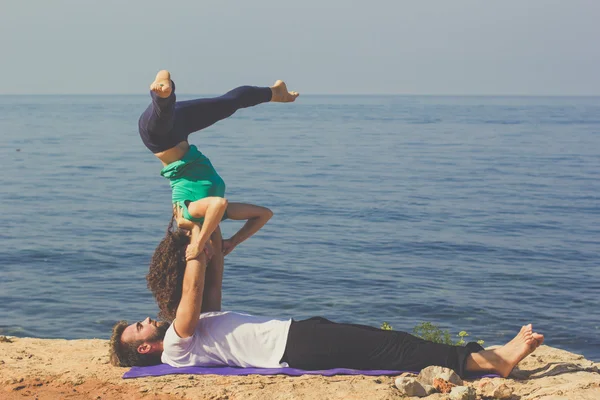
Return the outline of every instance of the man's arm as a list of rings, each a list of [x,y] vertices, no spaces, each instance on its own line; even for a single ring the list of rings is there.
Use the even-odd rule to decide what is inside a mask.
[[[207,262],[207,256],[202,252],[197,258],[187,261],[183,281],[182,294],[181,299],[176,312],[176,317],[174,323],[174,329],[179,337],[184,338],[192,336],[198,323],[201,311]],[[198,239],[197,237],[200,233],[198,229],[192,230],[192,236],[191,240]]]

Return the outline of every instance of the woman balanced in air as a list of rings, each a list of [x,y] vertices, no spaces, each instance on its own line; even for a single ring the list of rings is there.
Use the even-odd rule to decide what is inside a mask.
[[[197,147],[188,143],[188,136],[234,114],[237,110],[268,102],[293,102],[298,96],[298,92],[289,92],[285,83],[279,80],[271,87],[240,86],[216,98],[206,98],[176,102],[175,85],[168,71],[162,69],[150,86],[152,102],[139,118],[139,133],[144,144],[164,164],[160,174],[169,180],[172,190],[173,216],[169,224],[166,235],[157,248],[150,267],[169,263],[168,258],[173,256],[178,245],[173,230],[173,221],[176,220],[178,227],[190,231],[196,231],[186,253],[186,258],[193,259],[203,250],[214,255],[206,274],[204,298],[206,302],[203,311],[220,311],[223,267],[223,257],[232,251],[235,247],[258,231],[273,215],[268,208],[242,203],[228,202],[225,198],[225,184],[207,157],[200,152]],[[219,224],[225,218],[247,221],[239,231],[228,240],[222,240]],[[208,245],[210,238],[212,246]]]

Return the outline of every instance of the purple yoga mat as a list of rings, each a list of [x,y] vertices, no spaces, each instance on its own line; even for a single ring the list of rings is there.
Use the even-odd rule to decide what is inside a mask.
[[[313,375],[327,376],[342,375],[393,376],[399,375],[404,372],[413,372],[411,371],[375,370],[359,370],[340,368],[325,370],[304,370],[292,368],[248,368],[226,367],[173,367],[166,364],[157,365],[145,367],[133,367],[123,375],[123,379],[151,376],[159,376],[173,374],[190,374],[205,375],[210,374],[228,376],[239,376],[255,374],[262,375],[286,375],[290,376]],[[499,375],[483,375],[479,377],[496,377]]]
[[[234,376],[239,376],[255,374],[262,375],[286,375],[290,376],[313,375],[329,376],[340,375],[361,375],[378,376],[382,375],[395,376],[408,371],[376,370],[358,370],[341,368],[325,370],[304,370],[292,368],[248,368],[226,367],[173,367],[166,364],[157,365],[145,367],[133,367],[123,375],[123,379],[151,376],[159,376],[171,374],[208,374]]]

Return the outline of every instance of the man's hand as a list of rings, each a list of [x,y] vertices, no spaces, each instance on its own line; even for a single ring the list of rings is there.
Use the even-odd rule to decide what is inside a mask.
[[[228,255],[236,246],[236,245],[232,239],[226,239],[228,240],[223,240],[222,245],[222,251],[224,256]]]
[[[186,249],[186,253],[185,258],[186,256],[186,261],[190,261],[196,259],[201,253],[200,249],[198,245],[199,244],[192,244],[192,243],[188,245]]]

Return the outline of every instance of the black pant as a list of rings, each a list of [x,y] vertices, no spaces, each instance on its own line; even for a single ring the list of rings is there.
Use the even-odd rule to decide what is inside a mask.
[[[269,87],[242,86],[234,89],[221,96],[213,98],[206,98],[176,102],[175,85],[172,81],[172,92],[168,98],[161,98],[151,91],[152,102],[142,114],[139,120],[139,132],[143,142],[153,153],[162,152],[175,146],[182,141],[187,140],[190,134],[210,126],[217,122],[230,116],[240,109],[254,106],[271,100],[272,91]]]
[[[319,316],[306,320],[292,322],[289,332],[286,347],[282,361],[287,362],[290,367],[308,370],[316,370],[338,368],[346,368],[366,370],[396,370],[419,371],[425,367],[434,365],[450,368],[461,376],[466,376],[465,365],[468,354],[484,350],[478,343],[470,343],[466,346],[454,346],[427,341],[401,331],[389,331],[362,325],[335,323]]]

